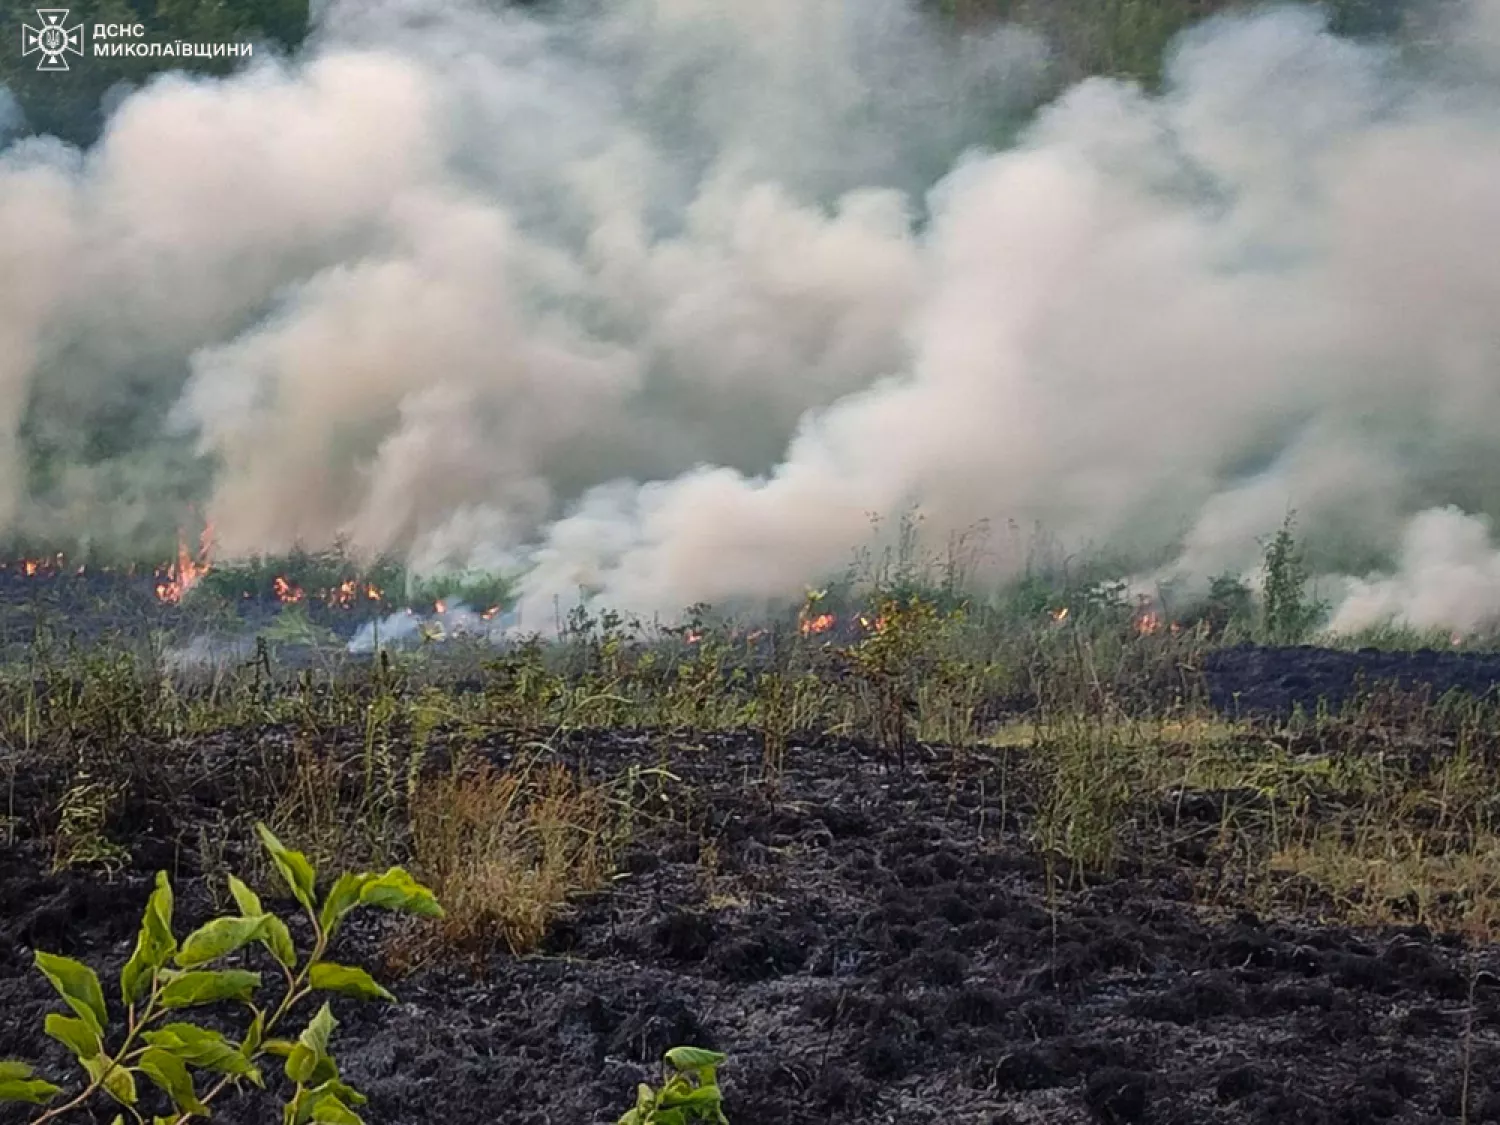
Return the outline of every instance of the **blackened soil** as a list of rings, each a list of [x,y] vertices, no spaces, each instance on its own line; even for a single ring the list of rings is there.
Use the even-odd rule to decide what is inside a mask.
[[[370,1123],[577,1123],[614,1121],[667,1047],[689,1043],[727,1050],[727,1112],[736,1125],[852,1123],[1328,1123],[1500,1121],[1500,959],[1491,947],[1469,953],[1422,932],[1370,933],[1206,915],[1192,905],[1184,872],[1156,871],[1049,898],[1043,871],[1014,830],[993,763],[926,754],[903,775],[886,772],[857,745],[794,746],[775,801],[756,785],[761,753],[750,738],[727,737],[687,746],[648,736],[597,732],[566,748],[606,775],[665,761],[678,779],[646,802],[664,816],[624,858],[622,879],[555,927],[544,956],[491,958],[480,977],[454,967],[424,969],[402,980],[378,971],[400,999],[395,1005],[336,1001],[336,1047],[347,1079],[368,1093]],[[0,1056],[41,1060],[52,1075],[67,1074],[61,1050],[38,1032],[55,999],[30,962],[34,947],[87,958],[111,981],[128,951],[153,869],[165,865],[179,873],[178,932],[207,918],[210,904],[191,867],[198,830],[249,772],[252,736],[181,754],[171,820],[143,813],[127,868],[117,876],[48,874],[40,844],[23,839],[0,863]],[[334,955],[347,962],[380,966],[375,921],[350,928]],[[270,1099],[230,1098],[214,1119],[244,1125],[280,1120]],[[36,774],[21,775],[20,809],[41,790]]]
[[[1433,701],[1452,691],[1475,697],[1488,696],[1500,682],[1500,653],[1422,650],[1389,652],[1376,650],[1341,651],[1308,647],[1265,647],[1246,644],[1213,651],[1203,661],[1211,706],[1229,716],[1287,717],[1298,707],[1311,714],[1322,704],[1334,712],[1364,695],[1383,690],[1419,691]]]

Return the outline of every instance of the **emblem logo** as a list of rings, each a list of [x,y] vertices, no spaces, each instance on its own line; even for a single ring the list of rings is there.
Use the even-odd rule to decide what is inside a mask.
[[[70,70],[65,55],[70,52],[82,56],[83,30],[82,24],[69,28],[65,26],[69,9],[37,9],[36,13],[42,23],[39,29],[23,24],[23,57],[36,53],[42,54],[36,69],[42,72],[64,72]]]

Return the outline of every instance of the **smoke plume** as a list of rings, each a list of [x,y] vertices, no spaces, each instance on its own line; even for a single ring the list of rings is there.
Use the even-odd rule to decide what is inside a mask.
[[[264,59],[230,79],[160,78],[122,99],[90,151],[32,137],[0,153],[0,521],[26,534],[130,545],[166,538],[199,499],[226,555],[331,544],[405,553],[417,567],[502,567],[522,573],[522,617],[541,620],[583,588],[624,611],[673,613],[689,603],[785,597],[842,565],[869,536],[869,517],[916,504],[937,536],[987,520],[1044,526],[1063,543],[1124,549],[1155,575],[1196,581],[1253,565],[1262,538],[1295,506],[1323,571],[1356,576],[1341,622],[1396,616],[1455,625],[1469,610],[1425,591],[1443,550],[1493,592],[1495,565],[1478,558],[1485,520],[1500,513],[1500,3],[1470,0],[1422,44],[1358,44],[1331,36],[1315,9],[1280,8],[1209,21],[1175,43],[1159,94],[1105,78],[1086,81],[1030,112],[1047,75],[1046,45],[1015,29],[960,37],[901,0],[641,0],[566,5],[546,16],[435,0],[341,0],[321,11],[317,33],[298,58]]]

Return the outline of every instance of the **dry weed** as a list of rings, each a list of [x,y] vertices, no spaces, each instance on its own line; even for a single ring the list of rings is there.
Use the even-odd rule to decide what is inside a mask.
[[[411,823],[415,871],[444,904],[448,915],[437,929],[437,941],[448,950],[481,957],[500,944],[518,956],[541,945],[551,924],[577,895],[600,888],[610,876],[617,837],[611,830],[611,804],[604,789],[582,782],[563,766],[500,770],[485,762],[469,771],[422,782],[411,800]],[[418,960],[436,950],[409,950]]]

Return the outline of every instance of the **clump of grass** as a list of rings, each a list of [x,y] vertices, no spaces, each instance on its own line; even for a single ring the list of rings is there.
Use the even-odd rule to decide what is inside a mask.
[[[482,763],[420,783],[412,800],[411,821],[414,867],[444,903],[448,916],[437,929],[437,941],[449,951],[481,957],[500,944],[516,955],[533,951],[543,942],[551,924],[577,896],[601,888],[610,876],[619,839],[607,790],[583,781],[561,765],[502,770]]]
[[[304,737],[297,737],[286,755],[272,765],[269,780],[275,803],[268,819],[272,830],[281,835],[294,835],[304,842],[304,848],[319,867],[346,864],[367,851],[362,822],[346,800],[342,768],[333,754]]]
[[[57,824],[53,840],[54,851],[53,872],[75,867],[97,865],[107,870],[117,869],[130,857],[127,850],[109,840],[106,834],[112,808],[119,799],[118,785],[92,778],[86,771],[80,771],[62,797],[56,810]]]
[[[1371,835],[1344,823],[1321,827],[1310,839],[1289,844],[1270,857],[1269,871],[1285,880],[1303,880],[1309,890],[1327,899],[1332,912],[1340,919],[1368,926],[1415,924],[1458,933],[1486,943],[1500,933],[1500,836],[1490,831],[1468,841],[1432,842],[1404,827]],[[1289,888],[1283,889],[1283,898],[1293,898]]]

